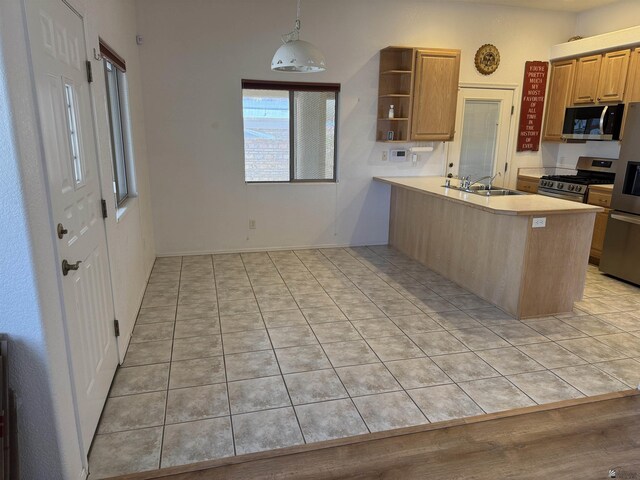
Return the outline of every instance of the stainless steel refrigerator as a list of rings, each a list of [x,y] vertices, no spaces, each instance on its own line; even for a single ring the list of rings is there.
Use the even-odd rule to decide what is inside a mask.
[[[620,154],[617,164],[615,181],[611,205],[612,210],[609,216],[602,255],[599,267],[603,272],[627,281],[640,285],[640,103],[631,103],[628,107],[628,112]]]

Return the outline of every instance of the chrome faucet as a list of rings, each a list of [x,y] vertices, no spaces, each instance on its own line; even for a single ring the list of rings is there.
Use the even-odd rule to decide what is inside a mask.
[[[492,189],[492,184],[495,179],[497,176],[501,176],[501,172],[497,172],[495,175],[491,176],[484,176],[478,179],[473,182],[469,182],[469,177],[466,177],[465,185],[463,185],[463,188],[468,189],[473,185],[483,180],[489,179],[489,182],[487,187],[488,191]]]

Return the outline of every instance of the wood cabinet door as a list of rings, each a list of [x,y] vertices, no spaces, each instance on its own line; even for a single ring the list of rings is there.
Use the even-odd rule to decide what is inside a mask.
[[[576,66],[576,59],[561,61],[551,63],[551,70],[548,94],[545,109],[545,116],[543,141],[561,141],[562,131],[566,107],[570,105],[572,97]]]
[[[624,50],[622,51],[610,52],[603,54],[598,85],[597,102],[622,102],[624,98],[625,87],[626,83],[630,57],[630,50]]]
[[[594,226],[594,230],[592,239],[591,250],[590,255],[596,259],[600,259],[603,248],[609,213],[608,208],[603,212],[597,213]]]
[[[573,105],[595,103],[597,96],[600,71],[602,60],[602,55],[593,55],[577,59],[576,72],[576,78],[573,96]]]
[[[453,50],[428,49],[430,50],[418,50],[416,54],[413,101],[411,123],[411,140],[420,141],[452,140],[454,135],[460,63],[460,50]]]
[[[640,47],[639,47],[631,51],[624,98],[624,102],[626,103],[620,135],[620,140],[622,140],[624,136],[627,115],[628,113],[628,103],[633,102],[640,102]]]
[[[538,189],[538,182],[518,177],[517,182],[516,190],[531,193],[537,193]]]
[[[627,79],[625,99],[626,102],[640,102],[640,47],[631,52]]]

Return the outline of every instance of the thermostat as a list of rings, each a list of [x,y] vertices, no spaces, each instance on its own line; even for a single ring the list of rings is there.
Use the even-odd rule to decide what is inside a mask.
[[[395,161],[400,162],[407,161],[408,159],[408,150],[404,149],[393,149],[391,150],[390,151],[390,161]]]

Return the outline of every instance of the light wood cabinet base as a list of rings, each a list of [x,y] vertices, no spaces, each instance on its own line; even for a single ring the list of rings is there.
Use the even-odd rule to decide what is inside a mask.
[[[590,247],[590,240],[594,225],[595,213],[569,213],[546,216],[546,228],[532,228],[532,216],[500,215],[474,208],[442,198],[392,186],[391,193],[390,232],[389,244],[518,319],[572,312],[574,302],[582,297]]]

